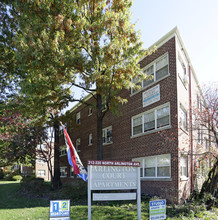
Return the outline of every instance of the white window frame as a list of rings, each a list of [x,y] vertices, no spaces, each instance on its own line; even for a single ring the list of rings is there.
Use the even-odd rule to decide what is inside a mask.
[[[65,165],[64,167],[60,167],[60,172],[60,177],[63,178],[67,177],[67,167]],[[64,175],[62,175],[62,172],[64,172]],[[64,170],[65,171],[61,171],[63,168]]]
[[[46,149],[46,144],[38,144],[37,146],[37,150],[40,150],[45,151]]]
[[[187,180],[188,178],[188,157],[186,156],[181,156],[180,159],[180,176],[181,180]],[[186,169],[186,174],[184,173],[184,169]]]
[[[141,174],[143,174],[139,177],[142,179],[159,179],[157,180],[162,179],[170,179],[171,177],[171,155],[169,154],[161,154],[163,155],[150,156],[146,157],[136,158],[132,159],[132,161],[137,161],[141,162],[141,167],[142,171]],[[157,175],[158,163],[158,158],[160,157],[164,157],[162,156],[170,157],[168,158],[170,162],[169,167],[169,173],[170,173],[169,176],[159,176]],[[153,176],[145,176],[145,160],[148,159],[153,159],[155,164],[154,166],[155,170],[155,175]],[[168,167],[168,166],[165,165],[164,167]]]
[[[81,112],[77,112],[76,115],[76,124],[81,124]]]
[[[185,86],[188,82],[186,66],[179,53],[178,58],[178,62],[179,60],[178,65],[180,65],[176,67],[178,68],[178,73],[180,78],[183,84],[184,82]]]
[[[38,157],[37,159],[37,163],[40,164],[45,164],[46,162],[44,158]]]
[[[91,116],[92,114],[92,110],[93,112],[92,107],[89,107],[88,112],[88,116]]]
[[[91,146],[93,143],[93,137],[91,132],[89,135],[89,144],[87,145]]]
[[[46,170],[42,170],[40,169],[38,170],[37,171],[37,177],[45,177],[46,175]]]
[[[60,157],[61,156],[65,156],[67,153],[66,147],[67,146],[63,145],[61,147],[60,145],[59,152]]]
[[[112,126],[109,126],[103,129],[102,130],[103,144],[104,145],[110,144],[113,143],[112,136],[111,137],[109,141],[104,142],[104,136],[106,141],[107,140],[108,140],[107,134],[107,130],[111,130],[112,135],[113,135],[112,128]]]
[[[156,107],[154,108],[139,114],[132,117],[131,119],[131,123],[132,137],[135,137],[146,134],[159,131],[160,130],[162,130],[171,127],[171,117],[170,102],[168,102],[164,104]],[[157,114],[160,109],[164,108],[165,107],[169,107],[169,124],[164,126],[158,127],[157,121],[158,119]],[[144,132],[144,126],[145,120],[144,115],[147,114],[151,113],[154,112],[154,118],[155,124],[155,128],[151,130],[147,131]],[[142,132],[137,134],[134,134],[133,131],[133,123],[134,119],[140,118],[141,116],[142,120]]]
[[[180,126],[180,128],[186,131],[188,130],[187,121],[187,116],[188,118],[187,112],[183,106],[181,105],[183,104],[180,104],[179,113],[179,118],[180,122],[179,120]]]
[[[153,78],[153,82],[149,83],[148,85],[144,86],[144,80],[143,79],[141,83],[140,81],[140,83],[136,82],[134,83],[141,86],[141,89],[139,90],[134,91],[133,87],[131,90],[131,94],[134,94],[154,84],[155,83],[156,83],[169,76],[170,75],[169,70],[169,55],[167,51],[166,53],[162,55],[152,62],[148,64],[148,65],[144,67],[142,71],[144,72],[148,69],[153,66],[153,72],[154,76]],[[156,77],[157,79],[156,73],[157,75],[157,70],[156,65],[159,61],[163,59],[164,57],[168,57],[167,58],[168,74],[161,78],[157,80]]]
[[[80,152],[81,140],[81,138],[77,138],[76,141],[76,151],[79,152]]]
[[[70,178],[74,178],[74,168],[72,167],[70,167]],[[73,174],[73,175],[72,176],[72,174]]]

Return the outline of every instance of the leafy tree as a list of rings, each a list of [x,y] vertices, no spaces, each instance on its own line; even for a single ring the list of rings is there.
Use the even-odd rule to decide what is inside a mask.
[[[13,56],[15,60],[15,68],[16,72],[11,71],[17,80],[17,87],[21,88],[19,92],[20,96],[19,102],[20,110],[24,113],[28,113],[38,122],[46,123],[48,119],[52,122],[55,129],[55,158],[54,179],[58,186],[60,182],[59,171],[59,138],[58,134],[59,124],[59,112],[64,108],[72,101],[84,101],[75,99],[72,92],[73,88],[77,87],[89,93],[93,96],[97,110],[97,126],[98,146],[97,159],[103,159],[102,142],[102,122],[105,114],[110,110],[116,112],[119,105],[127,101],[121,97],[119,92],[123,89],[129,89],[136,86],[132,81],[134,77],[141,80],[145,77],[141,72],[138,63],[140,57],[146,55],[146,51],[142,50],[142,44],[139,40],[139,33],[134,30],[134,26],[130,22],[130,8],[132,4],[130,1],[122,0],[82,0],[66,0],[61,1],[47,0],[43,1],[37,0],[19,0],[12,3],[10,15],[13,19],[12,22],[16,21],[15,28],[11,40],[13,43]],[[107,111],[102,111],[105,106]]]
[[[0,114],[0,166],[12,165],[15,161],[21,164],[33,164],[35,159],[35,148],[37,143],[36,134],[38,129],[32,126],[29,121],[22,117],[21,113],[15,113],[11,111],[6,110],[4,114]]]
[[[198,99],[197,108],[193,110],[194,120],[192,129],[197,130],[200,143],[200,147],[205,141],[207,146],[207,150],[201,153],[201,146],[198,152],[200,157],[197,159],[201,162],[207,160],[206,162],[209,162],[210,168],[205,181],[202,186],[200,194],[209,193],[217,197],[218,195],[217,187],[218,181],[218,132],[217,134],[218,128],[218,85],[216,82],[211,84],[203,86],[203,93],[205,101],[203,102]]]

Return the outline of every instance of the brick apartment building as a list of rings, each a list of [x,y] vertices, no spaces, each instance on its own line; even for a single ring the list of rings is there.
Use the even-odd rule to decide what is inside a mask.
[[[197,132],[190,129],[191,125],[192,115],[191,107],[199,104],[200,100],[203,101],[201,90],[189,57],[176,27],[153,45],[157,45],[157,51],[141,60],[140,63],[142,70],[153,76],[148,79],[141,82],[141,89],[137,91],[122,90],[121,96],[127,99],[129,103],[122,105],[122,116],[116,116],[109,112],[103,120],[103,160],[130,161],[141,161],[141,181],[142,193],[152,195],[157,195],[169,199],[179,201],[188,197],[194,186],[196,166],[195,165],[196,159],[192,153],[196,151],[197,145],[199,141]],[[68,132],[77,150],[81,160],[86,167],[88,160],[93,160],[97,159],[97,132],[96,109],[80,104],[78,104],[71,109],[72,120],[67,123]],[[63,138],[61,138],[62,145],[60,149],[60,168],[61,178],[68,181],[74,177],[72,169],[68,165],[65,147]],[[91,96],[87,96],[86,101],[90,103],[94,103]]]

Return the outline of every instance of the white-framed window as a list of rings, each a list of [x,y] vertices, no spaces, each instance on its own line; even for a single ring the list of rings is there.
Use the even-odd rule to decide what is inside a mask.
[[[104,128],[102,131],[103,140],[103,144],[113,143],[112,142],[112,126],[111,126]]]
[[[81,116],[80,112],[77,112],[76,115],[76,124],[81,124]]]
[[[89,136],[89,146],[92,145],[93,141],[92,137],[92,133],[90,133]]]
[[[37,170],[37,176],[40,177],[45,177],[46,173],[46,171],[44,170]]]
[[[89,107],[88,112],[88,116],[92,115],[92,107]]]
[[[132,136],[138,135],[141,134],[146,133],[152,130],[157,130],[161,128],[163,128],[170,125],[170,103],[166,103],[166,104],[159,106],[148,111],[142,113],[138,115],[132,117]]]
[[[70,169],[70,177],[73,178],[74,178],[74,168],[72,166]]]
[[[67,177],[67,167],[60,167],[60,177]]]
[[[153,156],[141,158],[136,158],[132,160],[141,162],[140,177],[143,178],[170,178],[171,176],[171,158],[170,154],[165,154],[163,155]]]
[[[42,150],[42,151],[46,150],[46,144],[38,144],[37,146],[37,150]]]
[[[143,69],[143,73],[147,74],[146,75],[146,80],[145,78],[142,82],[138,82],[138,80],[137,79],[133,79],[133,82],[137,85],[141,86],[141,88],[145,88],[152,84],[152,83],[157,82],[169,75],[169,64],[168,53],[166,53],[145,67]],[[137,90],[132,89],[132,93],[136,92]]]
[[[59,151],[59,155],[62,156],[66,155],[67,154],[66,147],[65,145],[61,146],[60,145]]]
[[[182,81],[182,82],[186,84],[187,82],[187,74],[186,67],[180,55],[178,55],[178,61],[179,59],[178,66],[178,71],[180,78]]]
[[[46,162],[44,158],[37,158],[37,163],[40,164],[44,164]]]
[[[180,104],[179,113],[180,127],[181,128],[184,130],[187,130],[187,113],[184,107]]]
[[[76,151],[79,152],[80,152],[81,140],[82,139],[78,138],[76,140]]]
[[[187,156],[181,156],[180,159],[180,175],[181,179],[187,179],[188,177],[188,165],[187,167],[188,163]]]

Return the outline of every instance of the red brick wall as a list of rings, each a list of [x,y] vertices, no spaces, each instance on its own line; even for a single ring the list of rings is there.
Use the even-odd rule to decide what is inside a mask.
[[[122,116],[116,116],[109,112],[104,119],[103,124],[103,128],[112,125],[113,139],[113,144],[103,146],[103,160],[116,160],[129,161],[133,158],[165,154],[171,154],[171,181],[142,181],[142,192],[151,195],[157,195],[165,197],[178,197],[178,136],[176,131],[178,126],[177,117],[177,104],[176,59],[175,38],[172,38],[158,49],[154,54],[143,59],[140,63],[142,68],[168,51],[169,57],[169,68],[170,76],[151,86],[152,87],[157,84],[160,84],[160,101],[152,104],[146,107],[142,107],[142,93],[145,89],[132,96],[131,95],[130,91],[124,90],[119,94],[123,97],[128,99],[128,103],[122,106]],[[163,104],[170,101],[171,121],[171,129],[166,130],[167,134],[174,133],[176,138],[173,142],[168,142],[157,132],[133,138],[131,138],[131,117]],[[86,166],[88,160],[92,160],[97,158],[97,133],[96,112],[93,108],[93,114],[88,117],[88,107],[84,106],[80,106],[74,113],[74,119],[72,116],[73,126],[71,122],[71,130],[68,129],[73,142],[75,144],[77,138],[81,138],[81,151],[79,155],[84,165]],[[81,112],[81,125],[75,125],[75,113],[79,111]],[[93,137],[93,146],[88,146],[89,133],[92,133]],[[61,164],[67,164],[67,161],[64,162],[61,158]]]

